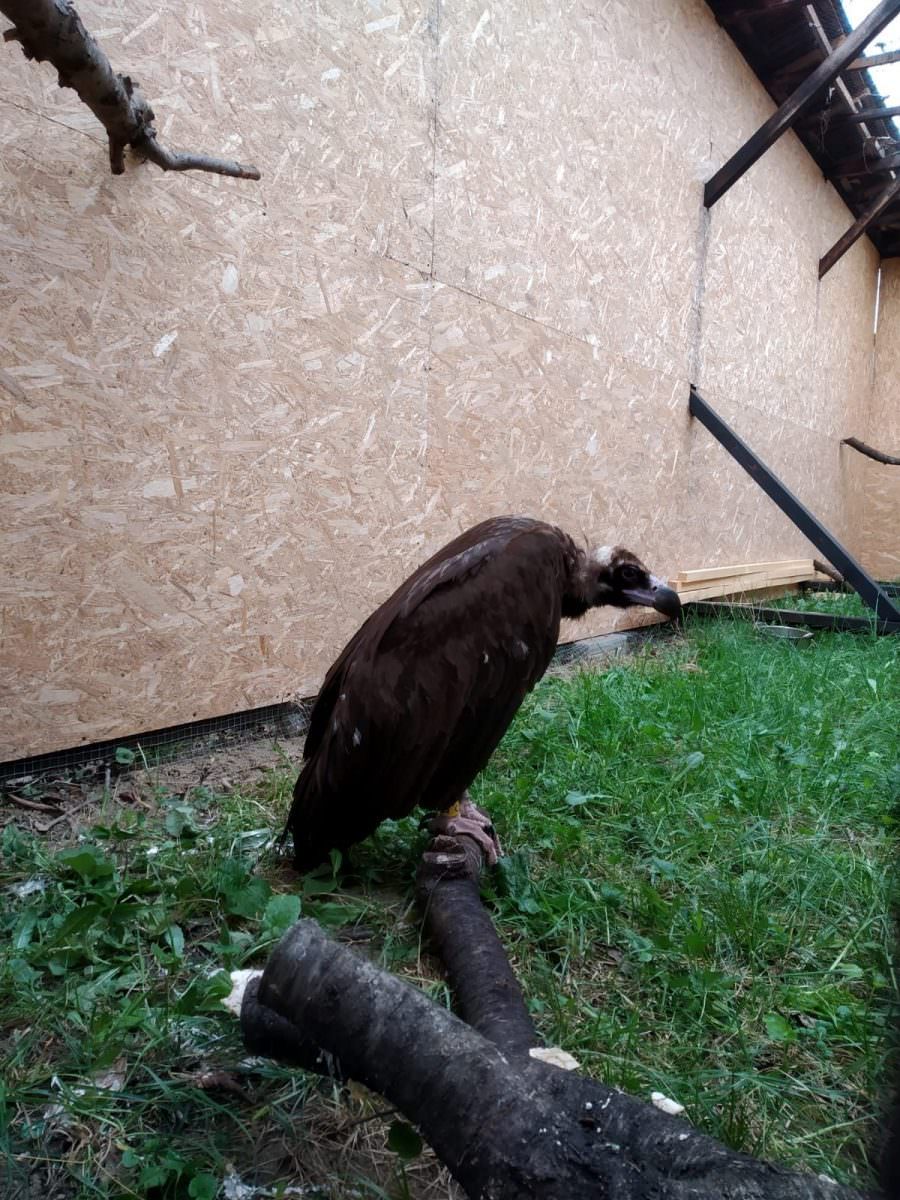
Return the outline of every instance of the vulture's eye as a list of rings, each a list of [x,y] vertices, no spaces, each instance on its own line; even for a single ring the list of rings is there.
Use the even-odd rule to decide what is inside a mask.
[[[639,583],[642,578],[642,573],[639,568],[629,564],[624,564],[619,569],[619,574],[622,582],[626,585],[633,585]]]

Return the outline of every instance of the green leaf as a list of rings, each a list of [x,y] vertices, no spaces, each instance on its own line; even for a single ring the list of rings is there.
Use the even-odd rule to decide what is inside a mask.
[[[297,920],[301,911],[301,900],[299,896],[291,894],[278,894],[271,897],[266,905],[262,918],[262,926],[264,934],[271,938],[280,938]]]
[[[769,1039],[776,1042],[788,1042],[795,1040],[795,1031],[787,1020],[779,1014],[771,1012],[763,1017]]]
[[[63,850],[56,855],[57,861],[64,867],[79,874],[85,879],[97,879],[112,876],[114,869],[114,865],[102,853],[98,848],[86,844],[78,847]]]
[[[136,758],[136,752],[129,748],[124,746],[118,746],[115,752],[115,762],[120,765],[129,766],[133,764]]]
[[[599,798],[600,793],[585,793],[578,791],[569,791],[564,798],[566,804],[573,808],[581,806]]]
[[[405,1160],[415,1159],[421,1154],[423,1147],[423,1141],[417,1132],[409,1125],[401,1121],[393,1121],[390,1127],[387,1142],[387,1148]]]
[[[165,932],[165,941],[172,951],[176,958],[183,958],[185,941],[183,932],[180,926],[176,924],[171,924]]]
[[[188,1189],[188,1195],[196,1200],[214,1200],[219,1188],[219,1181],[209,1173],[197,1173],[191,1180]]]
[[[21,986],[25,986],[33,983],[40,978],[40,973],[32,968],[23,958],[11,958],[8,963],[8,971],[13,981]]]
[[[229,914],[250,919],[257,917],[264,908],[271,894],[271,888],[264,880],[257,878],[250,878],[238,889],[228,890],[225,895],[225,908]]]
[[[106,911],[104,907],[97,903],[87,903],[72,911],[56,932],[54,940],[59,941],[67,938],[74,933],[82,932],[95,923]]]
[[[195,811],[191,805],[180,804],[172,807],[165,817],[164,824],[165,830],[172,836],[178,838],[196,836],[197,829],[194,819]]]

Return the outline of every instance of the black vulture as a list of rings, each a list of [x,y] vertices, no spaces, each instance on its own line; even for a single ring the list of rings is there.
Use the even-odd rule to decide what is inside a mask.
[[[330,668],[313,709],[304,750],[305,763],[297,781],[285,833],[292,832],[296,868],[307,871],[336,848],[342,851],[370,835],[384,819],[406,817],[418,805],[442,815],[430,824],[433,832],[466,833],[476,839],[494,863],[500,849],[489,818],[468,799],[467,788],[489,760],[525,696],[543,675],[557,646],[561,617],[581,617],[590,607],[647,605],[673,618],[681,611],[677,594],[657,580],[633,554],[621,547],[606,547],[589,554],[557,527],[525,516],[492,517],[463,533],[426,561],[366,620]]]

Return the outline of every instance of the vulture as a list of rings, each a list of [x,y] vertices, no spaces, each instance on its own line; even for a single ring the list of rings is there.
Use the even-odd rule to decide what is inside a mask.
[[[431,833],[467,834],[478,842],[492,865],[501,851],[489,817],[468,798],[467,789],[487,763],[525,697],[543,675],[555,651],[562,617],[577,618],[596,606],[649,606],[674,619],[681,613],[677,594],[652,575],[636,556],[619,545],[586,552],[558,527],[522,515],[491,518],[462,533],[425,562],[366,620],[331,666],[311,713],[304,756],[284,834],[292,833],[295,865],[302,872],[319,864],[333,848],[342,851],[370,835],[383,820],[406,817],[418,805],[439,815],[430,824]]]

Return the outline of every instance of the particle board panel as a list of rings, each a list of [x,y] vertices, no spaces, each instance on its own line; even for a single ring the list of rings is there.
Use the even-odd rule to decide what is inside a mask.
[[[867,443],[892,455],[900,455],[900,260],[883,261],[879,319],[876,340],[874,391],[866,434],[862,437]],[[861,519],[864,564],[877,578],[900,579],[900,467],[875,463],[845,445],[841,453],[850,461],[849,468],[858,482],[862,508]],[[862,436],[852,434],[849,419],[844,436]]]
[[[83,297],[69,279],[66,306],[56,302],[53,314],[29,304],[8,373],[23,394],[0,433],[7,526],[1,575],[6,711],[0,714],[5,758],[20,753],[26,724],[29,744],[61,747],[263,704],[293,693],[310,694],[363,609],[382,597],[417,560],[426,506],[423,473],[425,332],[419,273],[373,257],[327,259],[320,252],[296,247],[255,303],[220,305],[205,327],[196,328],[191,293],[206,260],[201,253],[183,277],[185,296],[170,293],[165,332],[136,326],[129,311],[110,309],[92,340],[82,335],[74,355],[65,336],[47,340],[52,320],[64,331]],[[60,377],[43,374],[45,361],[57,364]],[[42,330],[40,346],[30,340],[26,329]],[[320,296],[315,306],[304,299],[309,288]]]
[[[863,412],[855,376],[871,351],[872,256],[862,241],[816,290],[806,276],[845,223],[792,138],[784,139],[733,192],[707,221],[701,213],[702,180],[771,112],[771,103],[701,0],[514,3],[502,9],[401,0],[328,0],[299,9],[274,0],[214,5],[85,0],[79,11],[120,68],[141,80],[169,145],[243,157],[264,171],[261,185],[138,167],[113,180],[94,118],[52,76],[6,46],[0,109],[0,465],[4,494],[0,575],[0,758],[18,757],[313,693],[346,637],[416,564],[462,528],[493,513],[523,511],[551,519],[589,542],[625,541],[663,575],[686,561],[719,563],[809,555],[809,545],[687,413],[688,382],[695,382],[839,534],[853,532],[852,481],[835,435],[842,388],[849,416]],[[634,609],[566,627],[565,638],[655,619]]]
[[[119,71],[136,77],[155,110],[160,138],[173,148],[199,150],[254,162],[263,173],[260,184],[230,181],[209,175],[168,177],[162,186],[152,166],[115,181],[109,175],[105,136],[94,118],[70,90],[58,89],[52,68],[27,62],[15,46],[3,46],[3,84],[0,93],[0,145],[8,165],[4,200],[22,204],[38,220],[62,232],[65,210],[34,211],[29,191],[15,182],[32,160],[57,169],[53,190],[75,210],[92,209],[96,217],[118,204],[134,204],[138,231],[153,213],[145,176],[154,177],[153,193],[170,193],[166,214],[188,226],[192,217],[190,197],[206,190],[220,191],[241,209],[250,203],[263,212],[283,211],[320,248],[374,251],[428,270],[431,256],[436,1],[392,0],[384,6],[363,0],[323,0],[313,5],[292,5],[279,0],[184,5],[173,0],[85,0],[78,11]]]
[[[449,536],[481,516],[510,511],[537,512],[560,525],[586,544],[626,544],[663,577],[688,560],[734,562],[737,548],[746,559],[812,557],[811,545],[697,423],[691,423],[682,400],[688,381],[652,371],[451,288],[437,286],[428,310],[433,356],[429,378],[428,483],[435,505],[432,526]],[[783,420],[775,426],[764,412],[743,410],[742,427],[801,493],[809,494],[824,473],[826,489],[837,487],[836,469],[828,477],[829,439]],[[565,638],[653,620],[652,613],[630,610],[619,614],[603,610],[564,627]],[[798,462],[790,443],[801,437],[810,457]],[[566,456],[559,455],[556,429],[566,428]]]
[[[653,0],[639,7],[617,0],[599,6],[576,0],[485,7],[479,0],[469,0],[441,11],[440,136],[436,161],[436,278],[652,369],[687,374],[693,291],[696,285],[701,189],[709,134],[694,108],[682,106],[682,86],[716,26],[702,5]]]

